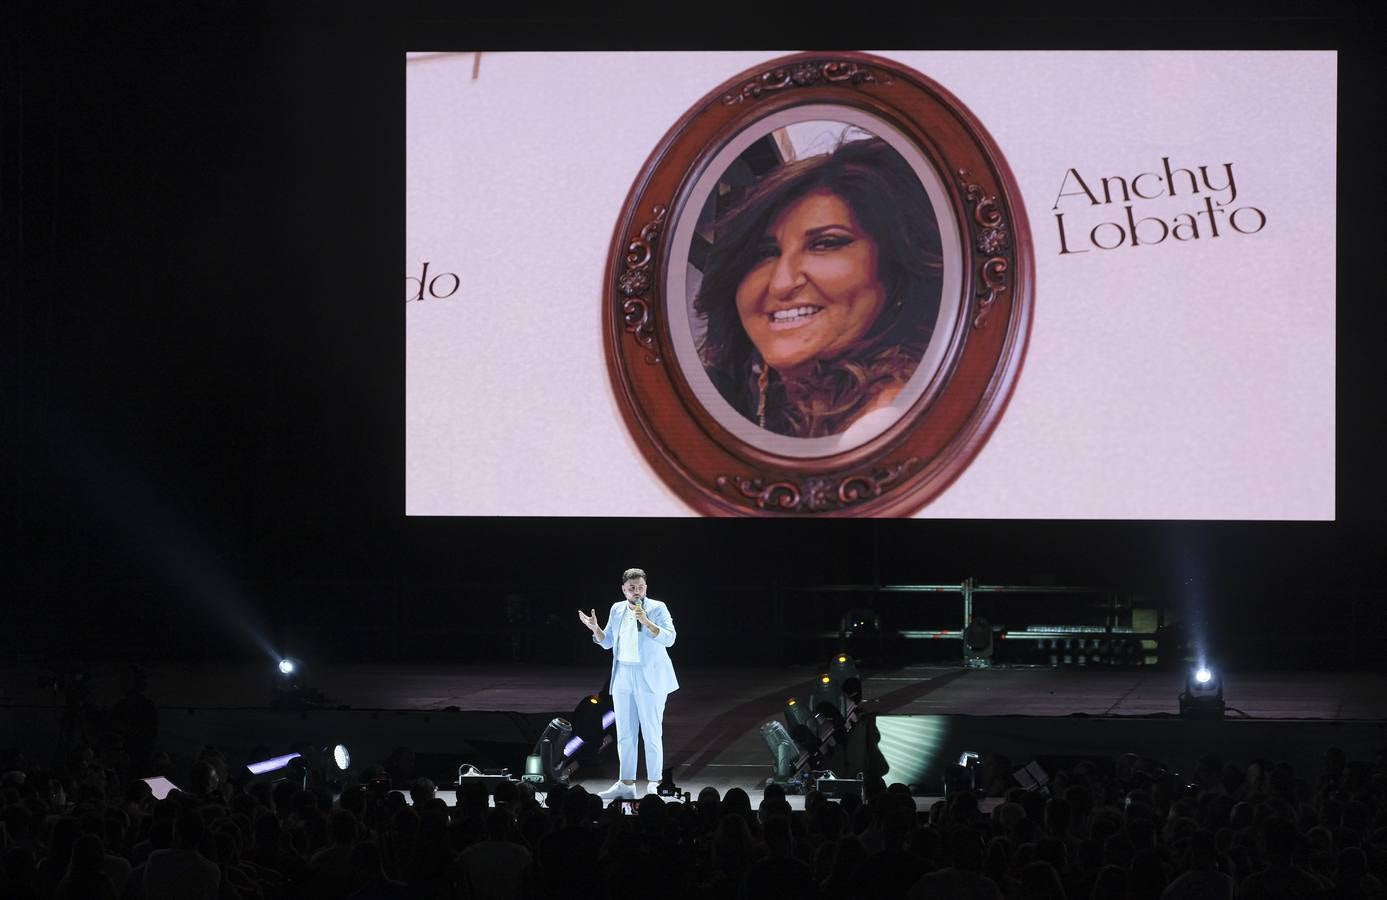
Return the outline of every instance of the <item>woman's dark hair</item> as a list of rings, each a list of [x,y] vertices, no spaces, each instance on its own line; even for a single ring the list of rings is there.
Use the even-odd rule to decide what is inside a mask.
[[[743,415],[756,422],[761,358],[743,329],[736,305],[736,289],[758,260],[758,249],[771,222],[785,209],[814,191],[827,190],[845,202],[878,249],[878,278],[886,292],[886,306],[861,340],[833,358],[817,360],[808,374],[791,379],[770,372],[765,409],[765,427],[774,432],[799,437],[834,435],[851,423],[883,388],[906,382],[925,353],[939,308],[942,279],[941,246],[938,224],[923,185],[907,161],[881,138],[844,141],[832,152],[783,164],[761,179],[743,199],[718,220],[694,309],[707,328],[699,347],[700,358],[719,392]]]

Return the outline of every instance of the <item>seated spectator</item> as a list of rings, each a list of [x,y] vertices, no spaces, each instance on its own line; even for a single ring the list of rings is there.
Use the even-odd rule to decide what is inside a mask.
[[[11,898],[15,900],[36,900],[39,896],[35,883],[35,871],[36,867],[32,848],[27,846],[10,846],[3,854],[3,866],[0,870],[0,897]]]
[[[327,844],[311,856],[307,865],[313,881],[323,892],[338,896],[349,883],[352,875],[352,852],[359,839],[358,825],[355,815],[348,810],[338,809],[329,816],[327,832]]]
[[[739,893],[744,877],[751,863],[753,840],[745,819],[740,815],[729,812],[724,815],[713,836],[710,846],[710,856],[707,877],[700,887],[700,896],[714,900],[725,900]]]
[[[880,821],[881,850],[870,854],[858,868],[853,879],[856,883],[853,889],[858,895],[870,898],[901,898],[929,869],[927,864],[907,849],[915,828],[916,813],[913,799],[907,794],[904,798],[894,797],[883,798]]]
[[[53,821],[47,844],[47,852],[38,865],[35,880],[36,886],[41,896],[50,897],[56,892],[57,886],[67,872],[73,847],[81,833],[78,820],[70,816],[63,816]]]
[[[1218,857],[1214,833],[1205,830],[1198,830],[1191,836],[1186,854],[1184,872],[1173,879],[1160,896],[1163,900],[1232,900],[1234,893],[1234,884],[1232,878],[1217,869]]]
[[[827,877],[820,883],[821,895],[829,897],[846,897],[852,889],[854,874],[867,858],[867,853],[859,838],[850,834],[845,834],[836,841]]]
[[[1002,900],[1002,895],[997,885],[983,874],[984,847],[981,835],[970,829],[963,829],[950,834],[950,848],[953,865],[924,875],[917,880],[905,895],[912,900],[930,900],[941,897],[957,898],[961,900]]]
[[[796,857],[789,817],[781,815],[772,815],[762,824],[765,856],[748,867],[742,886],[742,896],[767,900],[801,900],[812,896],[814,887],[810,867]],[[778,803],[785,803],[783,796]]]
[[[1293,822],[1280,818],[1272,818],[1262,825],[1263,856],[1266,867],[1245,877],[1236,895],[1241,900],[1260,900],[1285,897],[1310,897],[1327,886],[1320,880],[1299,866],[1295,861],[1298,839]]]
[[[532,854],[522,845],[510,811],[498,802],[498,806],[487,811],[485,839],[466,848],[459,856],[458,865],[460,880],[466,896],[481,898],[521,898],[526,895],[532,876]]]
[[[1070,896],[1064,887],[1060,875],[1048,860],[1034,860],[1022,868],[1019,879],[1020,888],[1017,897],[1021,900],[1066,900]]]
[[[722,810],[724,814],[731,814],[739,816],[745,821],[754,839],[758,834],[759,826],[752,808],[749,796],[746,791],[740,788],[734,787],[725,792],[722,799]]]
[[[602,838],[590,815],[589,793],[582,786],[573,786],[564,794],[559,827],[544,837],[537,848],[536,859],[541,876],[541,895],[547,897],[594,897],[606,892],[601,870],[595,863],[601,852]]]
[[[278,879],[288,882],[299,880],[306,868],[306,863],[293,849],[281,826],[279,819],[269,809],[260,809],[252,820],[252,843],[244,855],[247,861],[263,869],[274,873]]]
[[[1368,871],[1368,859],[1363,850],[1357,847],[1345,847],[1339,851],[1333,878],[1333,889],[1329,896],[1346,900],[1350,898],[1382,898],[1387,895],[1384,889],[1382,881]]]
[[[388,878],[384,870],[379,846],[373,842],[363,842],[355,845],[351,851],[352,883],[358,887],[347,895],[347,900],[404,900],[410,896],[408,883]]]
[[[699,792],[696,802],[700,826],[705,834],[710,835],[716,828],[721,819],[722,809],[722,801],[717,789],[710,786],[704,788]]]
[[[145,900],[183,900],[187,898],[218,898],[221,882],[221,874],[218,866],[199,851],[204,832],[203,818],[194,810],[186,809],[178,814],[174,824],[171,848],[151,852],[144,868],[143,887]]]
[[[421,806],[427,801],[435,799],[436,795],[436,787],[433,781],[425,777],[420,777],[411,784],[409,790],[412,805]]]
[[[117,892],[105,870],[105,854],[101,839],[94,834],[84,834],[74,843],[67,872],[59,884],[55,896],[56,900],[117,900]]]
[[[1099,870],[1089,897],[1093,900],[1125,900],[1129,897],[1128,884],[1128,872],[1120,866],[1112,865],[1106,865]]]

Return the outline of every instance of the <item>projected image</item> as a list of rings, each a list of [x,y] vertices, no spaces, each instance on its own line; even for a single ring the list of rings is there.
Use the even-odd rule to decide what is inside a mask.
[[[871,132],[842,122],[812,121],[790,124],[759,138],[722,171],[701,210],[690,246],[686,288],[693,342],[708,378],[736,413],[770,432],[802,439],[845,435],[844,446],[854,446],[898,420],[907,403],[897,405],[925,354],[938,321],[943,273],[938,222],[924,186],[904,156]]]
[[[487,52],[406,54],[404,511],[411,516],[596,516],[902,517],[976,519],[1332,520],[1335,514],[1336,192],[1337,56],[1331,51],[961,52],[905,49],[886,52]],[[1295,129],[1273,116],[1231,116],[1229,110],[1298,109]]]

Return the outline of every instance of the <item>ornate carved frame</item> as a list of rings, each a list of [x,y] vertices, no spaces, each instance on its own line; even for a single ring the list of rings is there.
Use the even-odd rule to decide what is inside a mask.
[[[911,514],[940,494],[973,460],[1000,418],[1018,378],[1029,334],[1034,294],[1034,259],[1028,224],[1016,183],[991,137],[964,105],[928,77],[890,60],[865,53],[804,53],[776,59],[732,78],[700,100],[664,136],[635,180],[619,218],[607,267],[603,300],[603,332],[609,374],[627,426],[650,464],[676,493],[701,514],[769,516],[887,516]],[[686,300],[667,296],[666,232],[686,213],[688,190],[712,157],[736,135],[777,111],[808,104],[828,104],[867,112],[901,131],[937,172],[946,186],[964,255],[960,289],[940,302],[959,306],[939,386],[889,428],[861,446],[823,458],[792,458],[771,454],[732,435],[697,401],[672,351],[667,304]]]

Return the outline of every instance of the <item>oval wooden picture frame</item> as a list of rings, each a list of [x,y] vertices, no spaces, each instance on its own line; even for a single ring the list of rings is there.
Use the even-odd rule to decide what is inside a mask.
[[[794,517],[897,516],[913,514],[944,491],[973,460],[999,421],[1019,376],[1029,334],[1034,298],[1034,252],[1021,195],[1005,160],[981,123],[950,93],[922,74],[889,59],[862,53],[804,53],[775,59],[733,77],[699,100],[663,137],[635,179],[619,217],[606,270],[602,309],[605,353],[613,390],[627,426],[648,462],[671,489],[701,515]],[[692,259],[689,236],[731,152],[773,133],[776,123],[824,120],[862,129],[893,144],[926,184],[940,233],[943,276],[938,323],[899,416],[856,444],[773,435],[726,411],[691,353],[689,302],[684,278]]]

